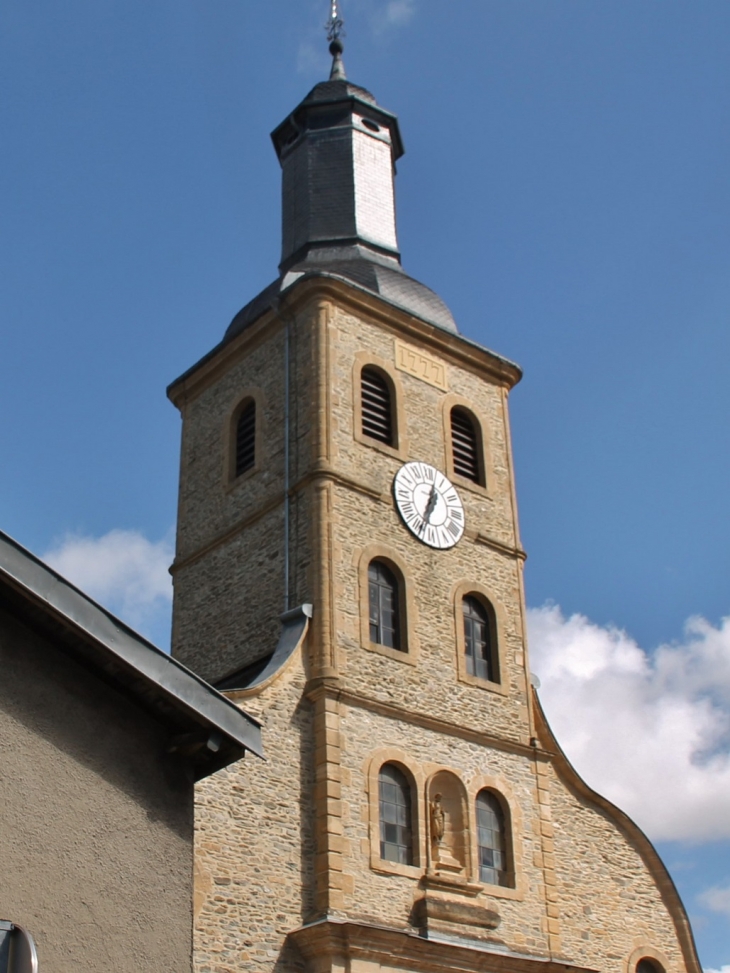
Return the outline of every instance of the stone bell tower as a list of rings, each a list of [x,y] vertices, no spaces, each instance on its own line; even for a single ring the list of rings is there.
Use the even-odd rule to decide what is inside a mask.
[[[530,683],[524,624],[523,563],[516,513],[506,397],[521,376],[517,366],[459,334],[445,302],[403,271],[396,241],[394,167],[403,150],[397,120],[364,89],[346,80],[336,15],[331,36],[332,68],[271,136],[283,173],[283,246],[279,277],[236,315],[219,345],[169,387],[183,420],[173,631],[173,653],[261,720],[267,763],[231,767],[202,784],[198,794],[196,866],[196,959],[200,973],[387,970],[610,971],[614,973],[700,973],[686,915],[661,861],[635,824],[579,780],[551,736]]]

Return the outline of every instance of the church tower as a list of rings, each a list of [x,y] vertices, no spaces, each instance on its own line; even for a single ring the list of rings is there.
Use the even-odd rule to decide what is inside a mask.
[[[396,230],[393,174],[403,149],[397,119],[344,74],[339,20],[332,18],[332,70],[272,133],[282,172],[282,255],[279,277],[236,315],[220,343],[168,389],[183,418],[177,549],[174,567],[173,653],[261,720],[267,763],[244,761],[201,783],[198,795],[196,865],[196,957],[199,973],[418,970],[650,973],[700,973],[689,924],[671,880],[647,839],[629,819],[578,779],[550,733],[529,680],[522,580],[524,557],[517,524],[507,400],[521,373],[516,365],[459,334],[447,305],[401,267]]]

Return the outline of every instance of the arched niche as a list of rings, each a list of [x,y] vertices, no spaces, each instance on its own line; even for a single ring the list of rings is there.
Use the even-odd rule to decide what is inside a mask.
[[[429,867],[432,872],[444,875],[466,875],[468,871],[468,851],[469,847],[468,826],[468,817],[465,789],[460,779],[453,773],[446,770],[440,770],[431,777],[427,786]]]

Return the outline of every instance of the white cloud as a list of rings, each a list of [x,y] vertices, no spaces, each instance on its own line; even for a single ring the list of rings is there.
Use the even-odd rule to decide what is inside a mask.
[[[698,901],[712,911],[722,914],[730,918],[730,886],[724,887],[715,886],[710,888],[698,895]],[[722,973],[730,973],[730,966],[722,968]]]
[[[730,965],[724,965],[718,969],[705,969],[703,973],[730,973]]]
[[[57,540],[43,556],[43,560],[92,598],[117,615],[128,624],[154,640],[161,642],[167,640],[172,592],[172,586],[168,568],[173,558],[173,548],[170,536],[153,543],[138,531],[115,529],[100,537],[68,534]]]
[[[407,25],[411,22],[417,11],[417,0],[347,0],[346,4],[341,4],[341,13],[347,27],[350,22],[350,14],[357,8],[363,16],[369,20],[371,29],[375,35],[382,35]]]
[[[415,0],[388,0],[382,15],[384,23],[390,26],[402,26],[408,23],[412,19],[415,14]]]
[[[704,840],[730,838],[730,617],[715,628],[702,618],[689,619],[681,643],[662,646],[649,655],[626,633],[614,627],[600,627],[580,614],[565,618],[557,605],[529,610],[531,665],[541,681],[540,697],[556,737],[576,769],[592,787],[622,808],[655,840]]]

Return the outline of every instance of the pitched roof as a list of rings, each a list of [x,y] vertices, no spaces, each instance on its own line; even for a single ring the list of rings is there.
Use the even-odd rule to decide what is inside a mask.
[[[190,761],[197,780],[243,757],[247,750],[262,757],[260,724],[194,673],[131,629],[7,535],[0,531],[0,604],[28,625],[49,637],[55,647],[150,713],[170,730],[170,749]]]

